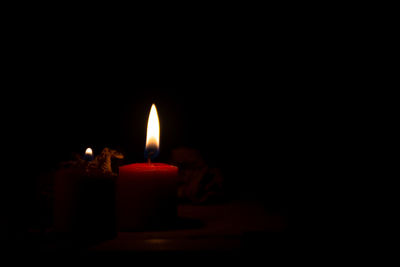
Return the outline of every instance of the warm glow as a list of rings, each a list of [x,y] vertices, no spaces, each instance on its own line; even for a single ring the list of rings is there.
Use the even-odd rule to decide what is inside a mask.
[[[93,154],[93,152],[91,148],[87,148],[85,154],[86,155],[92,156]]]
[[[160,132],[158,115],[157,113],[156,106],[153,104],[151,108],[149,117],[148,121],[147,130],[146,145],[146,149],[154,148],[159,149],[159,142]]]

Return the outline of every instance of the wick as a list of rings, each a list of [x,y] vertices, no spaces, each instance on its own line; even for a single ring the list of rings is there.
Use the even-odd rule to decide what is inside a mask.
[[[148,157],[148,164],[151,164],[151,159],[152,158]]]

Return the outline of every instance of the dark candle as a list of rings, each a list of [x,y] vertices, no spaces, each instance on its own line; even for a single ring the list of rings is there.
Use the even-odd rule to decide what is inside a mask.
[[[111,238],[116,234],[115,215],[115,183],[116,175],[109,172],[105,172],[100,168],[88,168],[88,163],[84,161],[77,161],[75,165],[68,168],[63,168],[58,170],[55,175],[54,192],[54,227],[56,232],[77,235],[81,238],[100,239]],[[84,159],[88,160],[93,157],[92,150],[87,148]]]

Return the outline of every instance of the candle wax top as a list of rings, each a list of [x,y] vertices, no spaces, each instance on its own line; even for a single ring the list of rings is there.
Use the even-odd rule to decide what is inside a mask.
[[[134,163],[136,164],[125,165],[120,167],[120,171],[133,172],[177,172],[178,168],[175,166],[162,163]]]

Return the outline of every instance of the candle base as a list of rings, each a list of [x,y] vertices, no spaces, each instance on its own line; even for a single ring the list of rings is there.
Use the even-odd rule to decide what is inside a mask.
[[[161,210],[150,209],[147,211],[130,210],[133,212],[128,215],[125,215],[122,219],[120,215],[117,222],[118,224],[118,231],[128,232],[143,231],[159,231],[171,229],[175,228],[178,220],[177,211],[176,205],[171,205],[171,207],[164,208],[161,212]],[[146,206],[143,207],[146,208]]]
[[[131,196],[128,200],[124,201],[121,196],[117,197],[117,215],[118,231],[139,231],[160,230],[164,230],[173,227],[177,219],[177,197],[175,191],[169,195],[161,194],[161,191],[156,189],[158,188],[150,185],[148,187],[142,185],[141,189],[144,194],[138,194],[137,191],[135,197]]]

